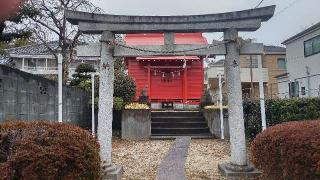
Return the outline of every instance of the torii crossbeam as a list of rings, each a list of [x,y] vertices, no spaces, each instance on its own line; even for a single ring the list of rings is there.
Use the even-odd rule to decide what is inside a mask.
[[[256,31],[261,27],[261,23],[269,20],[274,14],[275,6],[266,7],[226,13],[188,16],[128,16],[104,14],[99,14],[71,11],[65,11],[66,18],[74,25],[78,25],[80,32],[87,34],[102,34],[101,42],[103,46],[101,53],[99,110],[98,121],[98,137],[101,147],[101,159],[108,165],[108,170],[114,170],[111,159],[112,119],[113,95],[114,67],[115,56],[130,57],[136,56],[165,55],[196,55],[200,56],[211,55],[226,55],[226,60],[225,67],[229,107],[229,119],[231,154],[231,163],[219,166],[223,173],[232,176],[234,171],[238,175],[242,173],[247,175],[254,172],[252,168],[248,166],[246,152],[246,144],[243,113],[241,81],[240,78],[240,54],[263,54],[263,49],[262,44],[245,44],[240,47],[238,35],[238,31]],[[162,46],[137,46],[129,47],[115,44],[115,34],[129,34],[132,33],[165,33],[165,44]],[[193,32],[224,32],[224,39],[223,43],[217,42],[219,45],[213,43],[207,47],[192,45],[175,45],[173,33],[190,33]]]

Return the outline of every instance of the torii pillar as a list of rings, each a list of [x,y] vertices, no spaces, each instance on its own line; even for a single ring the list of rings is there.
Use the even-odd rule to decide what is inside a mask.
[[[228,111],[229,116],[228,123],[229,121],[230,140],[231,158],[231,162],[227,164],[221,164],[218,166],[220,171],[227,177],[242,176],[245,178],[259,175],[258,171],[252,167],[249,166],[247,161],[246,140],[245,135],[244,118],[243,107],[242,92],[240,70],[240,47],[238,44],[238,29],[228,29],[224,31],[224,40],[227,41],[226,48],[225,73],[227,85],[228,105],[229,106]]]
[[[107,42],[113,42],[115,39],[115,33],[108,31],[102,32],[101,43],[102,46],[101,51],[100,74],[100,83],[99,90],[100,96],[99,101],[98,124],[98,139],[100,146],[100,155],[102,163],[103,173],[104,179],[108,179],[117,180],[122,178],[119,176],[123,170],[121,166],[114,166],[112,163],[112,131],[113,109],[113,105],[114,83],[114,62],[115,60],[113,55],[114,49],[113,45]]]

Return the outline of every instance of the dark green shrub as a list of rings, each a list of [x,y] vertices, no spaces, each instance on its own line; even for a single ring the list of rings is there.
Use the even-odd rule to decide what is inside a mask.
[[[136,91],[136,85],[134,81],[131,77],[127,75],[122,72],[117,72],[115,73],[114,90],[114,97],[118,97],[122,98],[125,103],[130,103],[133,99],[135,97]]]
[[[209,90],[205,90],[203,94],[200,99],[200,107],[203,108],[206,106],[212,105],[214,104],[211,97]]]
[[[93,65],[85,63],[82,63],[77,66],[75,71],[76,73],[72,75],[73,78],[71,82],[70,83],[71,86],[78,86],[78,87],[86,89],[87,91],[91,91],[91,83],[85,83],[88,85],[84,85],[83,83],[87,82],[91,82],[91,75],[87,73],[92,73],[96,72]],[[80,87],[81,82],[82,84]]]
[[[95,180],[101,178],[100,166],[99,145],[96,140],[86,131],[71,125],[58,123],[40,122],[9,122],[4,124],[0,124],[0,177],[4,179],[60,179],[64,180],[75,179],[86,179]]]
[[[117,111],[121,111],[124,105],[124,102],[122,98],[118,97],[114,97],[113,104],[113,109]]]
[[[75,72],[79,74],[85,73],[96,72],[96,71],[93,65],[86,63],[83,63],[79,64],[76,68]]]
[[[290,122],[277,125],[266,130],[258,135],[251,144],[252,160],[256,167],[263,171],[265,178],[273,180],[295,180],[320,179],[320,173],[320,120],[316,121]]]
[[[282,99],[266,100],[266,119],[268,127],[276,125],[284,122],[295,121],[307,120],[318,119],[320,118],[320,98],[296,98],[292,99]],[[261,122],[260,103],[259,101],[244,101],[244,114],[246,131],[246,135],[248,139],[254,139],[258,133],[262,130]]]

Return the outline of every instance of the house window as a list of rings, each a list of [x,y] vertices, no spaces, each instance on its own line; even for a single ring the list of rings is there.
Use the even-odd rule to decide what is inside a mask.
[[[290,98],[297,97],[299,97],[299,82],[295,81],[297,82],[293,82],[289,83],[289,94]]]
[[[286,69],[286,60],[283,58],[278,58],[277,62],[279,70],[280,69]]]
[[[320,51],[320,36],[318,36],[314,39],[313,43],[313,47],[314,53],[319,53]]]
[[[29,59],[28,62],[28,67],[33,68],[37,67],[36,66],[36,59]]]
[[[301,87],[301,95],[304,95],[302,96],[306,95],[306,88],[305,87]]]
[[[304,49],[305,57],[307,57],[315,54],[320,53],[320,36],[316,36],[318,37],[315,37],[311,39],[304,42]]]

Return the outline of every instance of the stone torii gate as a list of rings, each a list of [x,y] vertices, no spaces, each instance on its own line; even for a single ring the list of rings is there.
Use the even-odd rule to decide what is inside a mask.
[[[261,27],[261,23],[269,20],[274,14],[275,6],[266,7],[234,12],[216,14],[185,16],[128,16],[104,14],[96,14],[72,11],[66,11],[65,15],[69,22],[74,25],[78,25],[80,31],[85,34],[102,34],[101,43],[102,43],[100,73],[100,91],[98,121],[98,139],[101,146],[100,154],[106,168],[111,171],[116,169],[112,165],[111,155],[112,149],[111,145],[112,133],[113,84],[114,80],[114,65],[115,57],[161,56],[184,55],[200,56],[215,55],[226,55],[226,60],[225,67],[229,105],[229,120],[231,152],[231,161],[228,165],[219,165],[220,170],[228,176],[234,172],[250,172],[254,170],[248,166],[246,152],[246,144],[243,113],[241,81],[240,78],[240,55],[259,55],[263,54],[263,45],[251,43],[239,43],[238,32],[243,31],[256,31]],[[129,34],[132,33],[165,33],[165,44],[160,46],[133,46],[129,47],[115,43],[115,34]],[[224,41],[218,42],[208,45],[174,45],[174,33],[190,33],[193,32],[224,32]]]

